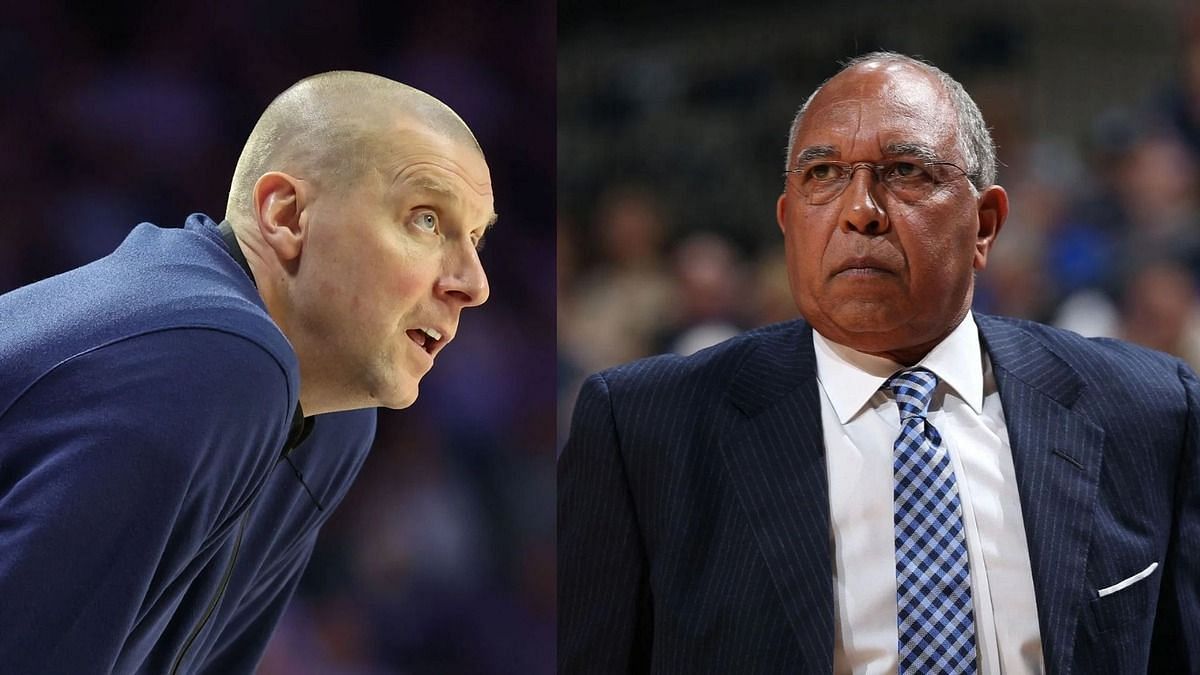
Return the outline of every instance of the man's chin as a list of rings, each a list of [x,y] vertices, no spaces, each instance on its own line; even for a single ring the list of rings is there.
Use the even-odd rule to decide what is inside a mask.
[[[867,342],[888,341],[890,334],[905,327],[905,313],[896,311],[896,306],[874,300],[864,300],[851,299],[826,311],[818,311],[807,319],[823,335],[830,337],[837,336],[848,342]]]
[[[419,378],[410,378],[406,376],[400,381],[380,383],[384,386],[375,387],[370,396],[374,406],[397,410],[411,407],[418,397],[419,391]]]
[[[379,404],[382,407],[398,410],[407,408],[414,404],[418,396],[418,388],[414,385],[408,392],[399,392],[385,400],[381,400]]]

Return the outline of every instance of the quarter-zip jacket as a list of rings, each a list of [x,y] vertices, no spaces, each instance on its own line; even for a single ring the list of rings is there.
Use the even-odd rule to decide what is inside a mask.
[[[296,355],[268,315],[250,278],[228,252],[212,220],[197,213],[179,230],[140,224],[113,254],[88,265],[0,296],[0,672],[43,673],[223,673],[252,673],[309,559],[318,530],[346,493],[369,449],[376,425],[374,409],[312,417],[311,432],[299,445],[284,452],[300,387]]]

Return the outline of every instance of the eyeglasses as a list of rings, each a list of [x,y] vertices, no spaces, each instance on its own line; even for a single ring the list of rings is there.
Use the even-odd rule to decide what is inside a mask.
[[[877,180],[894,196],[906,203],[917,202],[930,196],[942,185],[968,174],[965,170],[953,163],[944,161],[926,161],[915,159],[896,159],[879,163],[863,162],[851,163],[822,159],[805,163],[785,172],[785,177],[790,174],[797,176],[796,185],[811,205],[822,205],[832,201],[842,194],[856,171],[861,168],[869,169]]]

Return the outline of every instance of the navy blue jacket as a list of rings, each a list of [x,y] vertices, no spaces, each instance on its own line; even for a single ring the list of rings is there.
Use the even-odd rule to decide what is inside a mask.
[[[591,376],[580,393],[567,445],[559,459],[559,673],[825,673],[833,669],[834,613],[829,498],[812,329],[801,321],[759,329],[688,358],[658,356]],[[1091,340],[1041,325],[980,315],[975,318],[994,369],[1011,444],[1032,570],[1045,664],[1050,673],[1200,673],[1200,382],[1177,359],[1112,340]],[[1153,575],[1123,590],[1100,598],[1097,592],[1158,562]]]
[[[375,410],[317,416],[301,445],[283,453],[300,388],[296,355],[267,313],[250,277],[230,254],[211,219],[194,214],[182,230],[139,224],[115,252],[97,262],[0,296],[0,672],[25,674],[148,673],[251,673],[310,556],[317,531],[343,497],[364,460],[374,434]]]

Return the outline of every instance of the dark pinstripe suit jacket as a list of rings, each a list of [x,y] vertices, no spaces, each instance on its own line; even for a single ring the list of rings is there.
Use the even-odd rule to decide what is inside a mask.
[[[811,328],[800,321],[759,329],[688,358],[656,356],[589,377],[578,399],[569,440],[559,460],[559,673],[822,673],[832,668],[834,626],[829,499]],[[1046,666],[1051,673],[1200,672],[1200,385],[1187,366],[1167,356],[1112,340],[1089,340],[1039,324],[976,315],[984,346],[991,357],[1008,427],[1028,541]],[[1096,591],[1132,576],[1156,561],[1159,565],[1149,578],[1100,599]]]

